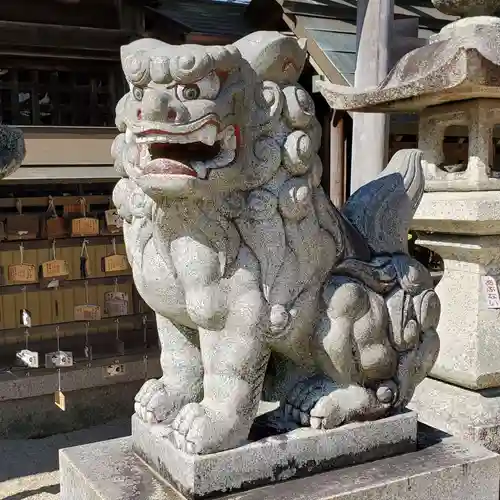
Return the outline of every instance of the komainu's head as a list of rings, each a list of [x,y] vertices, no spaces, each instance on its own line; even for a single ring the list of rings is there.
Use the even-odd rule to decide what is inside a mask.
[[[257,32],[229,46],[170,45],[153,39],[141,39],[122,48],[122,65],[130,90],[117,104],[116,123],[121,133],[116,139],[112,151],[116,166],[122,176],[131,178],[152,199],[166,198],[204,197],[234,190],[251,190],[266,184],[276,175],[291,144],[295,145],[296,153],[312,154],[318,147],[319,125],[315,119],[311,98],[296,83],[304,65],[306,54],[302,43],[296,39],[272,32]],[[296,133],[303,130],[303,141]],[[311,147],[310,136],[315,138]]]

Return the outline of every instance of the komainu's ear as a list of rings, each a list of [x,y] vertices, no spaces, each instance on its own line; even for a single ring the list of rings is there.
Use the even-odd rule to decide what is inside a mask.
[[[235,43],[244,59],[248,61],[250,65],[262,80],[269,80],[279,84],[291,84],[296,83],[303,69],[306,60],[307,54],[304,49],[304,40],[299,40],[293,36],[284,35],[278,32],[259,31],[251,34],[241,39]]]

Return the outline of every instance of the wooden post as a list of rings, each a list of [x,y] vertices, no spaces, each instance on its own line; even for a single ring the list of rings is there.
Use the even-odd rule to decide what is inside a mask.
[[[330,124],[330,146],[329,150],[330,156],[330,175],[329,192],[331,201],[336,207],[341,208],[345,201],[344,197],[345,187],[344,166],[345,150],[344,146],[345,142],[344,131],[344,118],[333,112]]]
[[[357,60],[355,76],[355,87],[364,88],[377,86],[385,77],[388,73],[390,61],[390,40],[394,17],[394,0],[357,0]],[[389,122],[387,115],[383,114],[361,113],[353,113],[353,133],[350,194],[367,182],[373,179],[385,168],[387,161]]]

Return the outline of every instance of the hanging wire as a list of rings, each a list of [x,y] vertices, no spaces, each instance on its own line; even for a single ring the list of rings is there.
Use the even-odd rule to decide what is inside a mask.
[[[143,325],[143,337],[144,347],[147,348],[148,348],[148,342],[147,335],[148,331],[147,322],[147,315],[143,315],[142,319]]]
[[[89,334],[90,322],[87,321],[85,324],[85,346],[88,347],[89,345]]]
[[[58,353],[60,350],[60,333],[59,326],[56,326],[56,332],[57,348]]]
[[[81,210],[81,214],[82,212],[83,217],[86,217],[87,213],[86,208],[87,203],[85,199],[86,198],[80,198],[79,202],[80,204]]]
[[[148,380],[148,355],[146,352],[143,357],[144,367],[144,379],[147,380]]]
[[[23,309],[26,310],[27,308],[27,288],[25,284],[22,288],[23,300]]]
[[[82,242],[81,253],[81,257],[84,257],[88,259],[88,247],[89,241],[86,239],[85,238]]]
[[[57,212],[56,212],[54,200],[52,196],[50,194],[48,197],[48,204],[47,213],[51,214],[53,218],[54,217],[57,217]]]
[[[85,324],[85,356],[87,360],[87,367],[90,368],[91,366],[92,358],[92,349],[89,342],[89,336],[90,322],[87,321]]]

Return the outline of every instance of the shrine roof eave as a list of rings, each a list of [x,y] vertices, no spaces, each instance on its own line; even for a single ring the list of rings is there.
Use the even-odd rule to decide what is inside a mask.
[[[365,112],[416,112],[430,106],[475,98],[500,98],[500,57],[486,57],[475,47],[457,46],[449,41],[443,41],[419,48],[409,53],[400,60],[386,78],[377,88],[362,89],[337,85],[324,81],[318,83],[319,90],[332,109]]]

